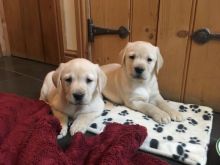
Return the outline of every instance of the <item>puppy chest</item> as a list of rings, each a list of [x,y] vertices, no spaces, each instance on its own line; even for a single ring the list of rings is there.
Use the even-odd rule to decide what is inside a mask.
[[[137,87],[139,88],[135,88],[132,94],[133,96],[134,97],[144,101],[147,101],[148,103],[150,96],[150,91],[145,88],[141,87]]]

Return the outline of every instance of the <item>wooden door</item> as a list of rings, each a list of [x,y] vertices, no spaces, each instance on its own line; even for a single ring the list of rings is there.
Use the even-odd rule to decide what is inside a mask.
[[[184,101],[187,102],[211,106],[215,110],[220,112],[220,41],[212,41],[212,40],[202,45],[192,41],[188,72],[187,81],[185,92],[185,97]],[[194,27],[194,31],[195,31],[201,28],[209,28],[212,33],[220,33],[220,9],[219,11],[220,1],[218,0],[214,0],[210,1],[204,0],[199,0],[197,4],[195,19]]]
[[[11,51],[11,54],[15,56],[31,59],[52,64],[58,64],[60,61],[60,47],[58,29],[57,11],[56,0],[27,0],[29,1],[23,0],[3,0],[3,7],[7,25],[8,32]]]
[[[116,29],[122,25],[128,28],[130,32],[129,38],[122,39],[117,36],[109,36],[105,35],[96,37],[94,43],[92,43],[92,61],[101,65],[114,62],[120,63],[120,58],[118,54],[128,41],[136,41],[138,40],[147,41],[159,46],[165,62],[164,66],[159,74],[159,84],[162,95],[167,99],[170,99],[180,101],[181,99],[182,89],[185,71],[185,65],[187,48],[189,37],[189,31],[191,20],[191,12],[193,9],[195,1],[191,0],[184,1],[168,0],[115,0],[90,0],[90,17],[92,18],[95,25],[103,27]]]
[[[93,20],[93,22],[95,26],[99,26],[105,28],[113,29],[117,29],[121,26],[125,26],[128,30],[129,28],[130,12],[130,0],[119,0],[121,1],[115,0],[90,0],[90,15]],[[128,42],[129,38],[123,39],[120,38],[116,35],[103,35],[101,36],[95,37],[95,40],[93,44],[92,42],[92,61],[101,65],[103,64],[115,62],[120,62],[120,58],[118,55],[119,52],[125,45]]]

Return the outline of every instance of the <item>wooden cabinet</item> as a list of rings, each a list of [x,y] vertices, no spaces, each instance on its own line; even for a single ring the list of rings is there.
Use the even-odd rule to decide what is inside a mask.
[[[81,57],[86,57],[85,53],[86,49],[86,31],[86,24],[85,22],[83,25],[83,19],[86,23],[85,11],[85,2],[78,0],[27,0],[1,0],[1,4],[2,4],[8,29],[8,33],[10,44],[11,54],[19,57],[26,58],[43,62],[51,64],[58,64],[62,61],[66,61],[72,58]]]

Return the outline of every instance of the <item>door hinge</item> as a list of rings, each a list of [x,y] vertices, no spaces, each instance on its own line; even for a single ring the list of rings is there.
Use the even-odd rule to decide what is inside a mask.
[[[124,38],[126,38],[129,34],[129,30],[127,30],[127,28],[123,26],[120,26],[118,30],[113,29],[109,29],[95,26],[93,23],[92,19],[88,19],[88,38],[89,42],[94,42],[94,37],[98,35],[111,35],[115,34],[119,36],[119,37],[123,39]]]

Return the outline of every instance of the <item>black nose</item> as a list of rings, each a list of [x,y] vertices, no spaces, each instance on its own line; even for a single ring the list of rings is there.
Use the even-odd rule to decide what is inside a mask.
[[[143,73],[144,69],[139,67],[135,67],[135,72],[139,74]]]
[[[84,95],[83,93],[73,93],[73,98],[74,96],[75,100],[80,101],[83,99]]]

